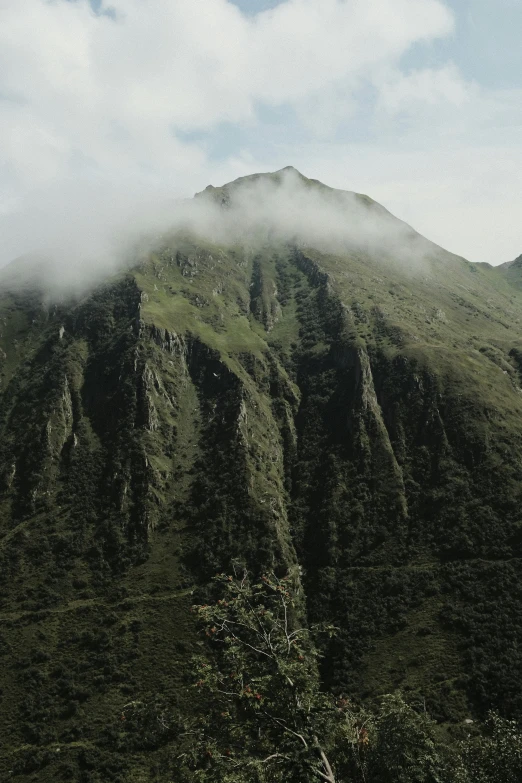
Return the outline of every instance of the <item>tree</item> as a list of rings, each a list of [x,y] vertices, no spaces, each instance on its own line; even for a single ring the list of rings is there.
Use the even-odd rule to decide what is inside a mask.
[[[213,657],[196,659],[197,687],[207,695],[208,712],[195,735],[200,758],[192,757],[194,779],[217,780],[228,783],[235,781],[274,781],[302,783],[314,782],[339,783],[335,768],[354,764],[349,756],[364,754],[367,738],[363,714],[352,713],[347,700],[337,699],[321,690],[317,667],[317,652],[311,637],[311,630],[300,625],[292,576],[278,578],[272,573],[253,583],[245,571],[239,578],[220,574],[215,578],[223,597],[211,604],[194,606],[195,611],[213,649]],[[341,758],[337,748],[341,736],[346,758]],[[334,628],[326,627],[314,630],[332,634]]]
[[[417,712],[398,694],[384,696],[378,709],[371,712],[321,689],[317,663],[318,654],[313,637],[319,633],[334,634],[332,626],[305,628],[302,622],[295,581],[290,575],[280,579],[272,573],[253,582],[246,571],[239,576],[218,575],[214,581],[220,596],[210,603],[192,607],[210,646],[209,654],[195,659],[196,688],[206,709],[178,734],[179,739],[175,780],[208,783],[421,783],[511,783],[522,780],[522,732],[515,723],[491,714],[484,735],[475,735],[452,749],[436,742],[435,725],[425,712]],[[141,706],[138,717],[143,721]]]
[[[455,767],[453,780],[458,783],[518,783],[522,778],[522,731],[520,726],[517,722],[500,717],[496,712],[490,712],[486,723],[484,733],[479,735],[471,735],[467,740],[460,744],[457,763]]]
[[[400,694],[384,696],[374,722],[371,752],[368,761],[368,777],[373,783],[442,783],[443,759],[435,741],[433,721],[424,713],[419,713],[406,703]]]

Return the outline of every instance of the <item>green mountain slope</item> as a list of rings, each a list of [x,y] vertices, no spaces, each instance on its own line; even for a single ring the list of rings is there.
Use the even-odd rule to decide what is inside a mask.
[[[193,591],[238,559],[255,571],[300,567],[309,621],[329,619],[341,630],[324,654],[324,681],[337,690],[367,698],[401,687],[412,701],[424,701],[436,720],[452,725],[496,707],[509,716],[522,717],[522,388],[522,294],[511,269],[473,265],[427,242],[366,196],[349,197],[394,228],[391,246],[357,246],[327,253],[307,244],[262,234],[255,241],[215,244],[182,232],[167,238],[143,261],[79,299],[55,301],[5,269],[0,300],[0,723],[2,780],[162,781],[176,745],[175,732],[151,740],[146,731],[121,725],[122,708],[131,701],[171,705],[186,713],[195,708],[188,682],[191,655],[200,643],[189,612]],[[251,177],[199,195],[227,208]],[[342,201],[346,196],[300,176],[305,185]],[[281,174],[259,176],[277,188]]]

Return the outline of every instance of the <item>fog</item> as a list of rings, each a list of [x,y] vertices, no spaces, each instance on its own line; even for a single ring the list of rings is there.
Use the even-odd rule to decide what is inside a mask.
[[[80,187],[74,182],[53,192],[47,189],[44,198],[35,193],[31,201],[25,200],[23,207],[0,219],[0,230],[3,236],[0,265],[11,262],[0,277],[22,285],[41,284],[51,294],[80,293],[120,270],[139,262],[167,235],[172,236],[178,231],[190,232],[195,241],[210,241],[219,245],[241,244],[251,248],[261,243],[290,243],[323,251],[341,253],[360,249],[386,263],[397,264],[412,271],[426,271],[427,259],[437,248],[370,199],[348,192],[334,190],[304,177],[292,167],[275,173],[243,178],[223,188],[210,187],[192,199],[174,199],[166,190],[93,185]]]
[[[242,178],[221,189],[208,188],[203,194],[198,194],[197,202],[206,204],[214,197],[218,202],[224,197],[226,201],[216,214],[215,209],[196,211],[194,230],[224,243],[231,240],[248,245],[267,241],[291,243],[315,248],[325,252],[343,253],[356,249],[365,251],[386,263],[396,264],[413,271],[425,271],[428,258],[437,254],[439,249],[372,199],[347,191],[334,190],[314,180],[309,180],[291,166],[273,174]]]

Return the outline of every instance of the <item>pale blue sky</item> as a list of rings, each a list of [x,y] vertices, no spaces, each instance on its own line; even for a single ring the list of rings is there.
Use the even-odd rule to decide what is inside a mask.
[[[439,60],[449,56],[460,68],[467,78],[474,79],[487,86],[503,88],[522,86],[522,49],[520,45],[522,30],[522,0],[452,0],[447,3],[456,15],[456,35],[451,39],[441,41],[433,46],[433,57]],[[410,61],[415,62],[416,46]]]

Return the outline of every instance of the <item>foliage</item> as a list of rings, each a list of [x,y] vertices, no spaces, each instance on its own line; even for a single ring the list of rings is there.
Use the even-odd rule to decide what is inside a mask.
[[[454,769],[454,783],[512,783],[518,783],[522,778],[522,728],[519,723],[501,718],[497,713],[491,712],[488,717],[483,735],[471,736],[459,746],[458,760]]]
[[[273,572],[253,582],[246,571],[240,576],[217,575],[214,580],[221,597],[208,604],[193,606],[213,654],[195,659],[197,688],[206,695],[207,712],[183,735],[186,741],[179,773],[206,783],[281,783],[325,780],[331,783],[515,783],[522,778],[522,731],[518,724],[491,713],[483,735],[475,731],[454,747],[445,745],[425,709],[417,711],[398,693],[385,696],[373,711],[357,707],[344,696],[335,698],[321,689],[317,671],[318,654],[312,637],[320,630],[331,636],[335,628],[311,629],[301,627],[295,580],[290,575],[279,579]]]
[[[399,694],[385,696],[375,719],[374,737],[368,762],[368,779],[374,783],[440,783],[442,779],[443,760],[434,738],[434,724],[425,713],[419,714],[406,703]]]
[[[240,577],[218,575],[214,580],[222,589],[221,597],[212,603],[194,607],[213,652],[211,657],[197,659],[197,687],[207,693],[208,713],[196,731],[197,738],[190,753],[184,756],[195,778],[207,781],[294,781],[301,783],[324,780],[334,783],[346,780],[377,783],[437,783],[442,780],[442,758],[435,744],[432,723],[426,715],[417,713],[399,695],[386,697],[373,714],[354,705],[345,697],[335,697],[321,689],[317,669],[317,653],[312,636],[319,631],[331,636],[335,630],[331,627],[310,630],[300,625],[295,582],[290,576],[279,578],[272,573],[255,582],[245,573]]]
[[[274,780],[289,781],[335,780],[328,756],[332,722],[338,713],[330,696],[321,692],[317,673],[315,649],[308,629],[301,626],[291,577],[264,576],[254,583],[245,572],[241,578],[218,575],[215,581],[224,588],[223,597],[214,603],[194,607],[212,645],[214,656],[210,663],[205,657],[197,661],[198,687],[207,692],[210,707],[199,741],[205,760],[193,773],[205,780],[241,781]],[[334,629],[324,628],[327,634]]]

